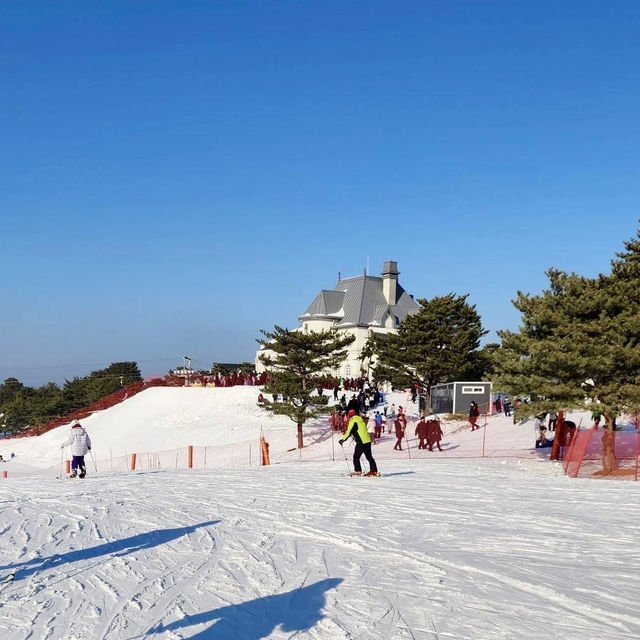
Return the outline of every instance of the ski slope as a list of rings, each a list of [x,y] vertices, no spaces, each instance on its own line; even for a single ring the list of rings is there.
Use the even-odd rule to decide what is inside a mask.
[[[348,462],[341,453],[333,459],[320,422],[306,433],[308,455],[301,464],[294,459],[267,467],[233,465],[208,469],[114,473],[100,470],[100,452],[109,449],[162,449],[177,445],[180,433],[196,444],[213,444],[208,438],[219,435],[222,448],[256,438],[262,426],[276,456],[295,445],[295,426],[283,419],[269,419],[255,406],[256,388],[161,390],[186,392],[141,395],[83,421],[93,440],[99,469],[84,480],[57,479],[56,463],[67,426],[38,438],[7,441],[17,456],[5,466],[10,476],[0,482],[0,575],[15,574],[13,581],[0,585],[0,636],[2,640],[210,639],[257,640],[261,638],[337,640],[402,639],[537,640],[542,638],[623,640],[640,637],[640,557],[637,522],[640,515],[640,483],[566,479],[560,467],[532,450],[534,430],[502,418],[490,418],[485,428],[472,433],[461,423],[446,424],[443,452],[419,456],[391,450],[396,438],[386,437],[374,449],[383,478],[347,478]],[[504,456],[473,458],[487,433],[500,434]]]

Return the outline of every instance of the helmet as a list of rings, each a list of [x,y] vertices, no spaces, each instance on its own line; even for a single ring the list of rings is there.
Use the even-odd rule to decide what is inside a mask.
[[[351,411],[350,409],[346,417],[350,418],[356,415],[356,411],[352,409]]]

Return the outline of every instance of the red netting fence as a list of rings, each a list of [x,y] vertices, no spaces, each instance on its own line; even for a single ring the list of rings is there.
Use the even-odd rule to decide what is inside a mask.
[[[611,478],[625,478],[635,480],[639,480],[640,431],[612,431],[594,426],[587,430],[577,430],[572,439],[563,458],[563,465],[566,474],[572,477]]]

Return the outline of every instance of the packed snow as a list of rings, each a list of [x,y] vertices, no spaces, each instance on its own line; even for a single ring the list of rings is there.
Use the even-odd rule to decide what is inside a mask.
[[[0,441],[0,455],[16,455],[0,467],[9,476],[0,480],[0,578],[14,576],[0,585],[0,640],[8,640],[259,639],[307,638],[320,640],[467,639],[636,639],[640,637],[640,554],[638,542],[640,483],[621,480],[569,479],[546,450],[535,449],[534,421],[516,424],[502,415],[480,420],[481,429],[472,433],[465,421],[443,421],[442,452],[417,450],[411,418],[402,451],[394,451],[395,436],[387,433],[373,448],[382,478],[350,478],[352,444],[340,447],[325,418],[305,427],[305,449],[296,450],[295,426],[287,418],[270,416],[257,405],[257,387],[152,389],[82,421],[94,444],[86,479],[69,479],[64,472],[64,449],[70,424],[38,437]],[[189,470],[171,453],[189,445],[207,450]],[[132,453],[156,463],[131,472],[113,461],[129,460]],[[268,441],[272,465],[260,466],[259,435]],[[416,410],[403,394],[389,394],[386,402],[407,407],[410,418]]]

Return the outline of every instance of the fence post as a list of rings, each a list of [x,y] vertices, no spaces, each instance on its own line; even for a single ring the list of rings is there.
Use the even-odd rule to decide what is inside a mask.
[[[70,460],[67,459],[65,462],[65,468],[66,474],[70,474],[71,469],[70,468],[70,464],[71,464]]]
[[[260,438],[262,458],[262,465],[265,466],[270,465],[269,454],[269,445],[265,439],[262,435]]]
[[[189,445],[188,448],[188,468],[191,469],[193,468],[193,445]]]
[[[131,463],[130,470],[133,471],[134,471],[136,466],[136,462],[137,454],[135,453],[133,453],[131,457]]]
[[[487,425],[486,416],[485,417],[485,424],[483,430],[482,452],[482,458],[486,457],[485,456],[485,446],[487,429]]]
[[[3,470],[2,475],[3,478],[7,478],[8,476],[8,472],[5,470]]]

